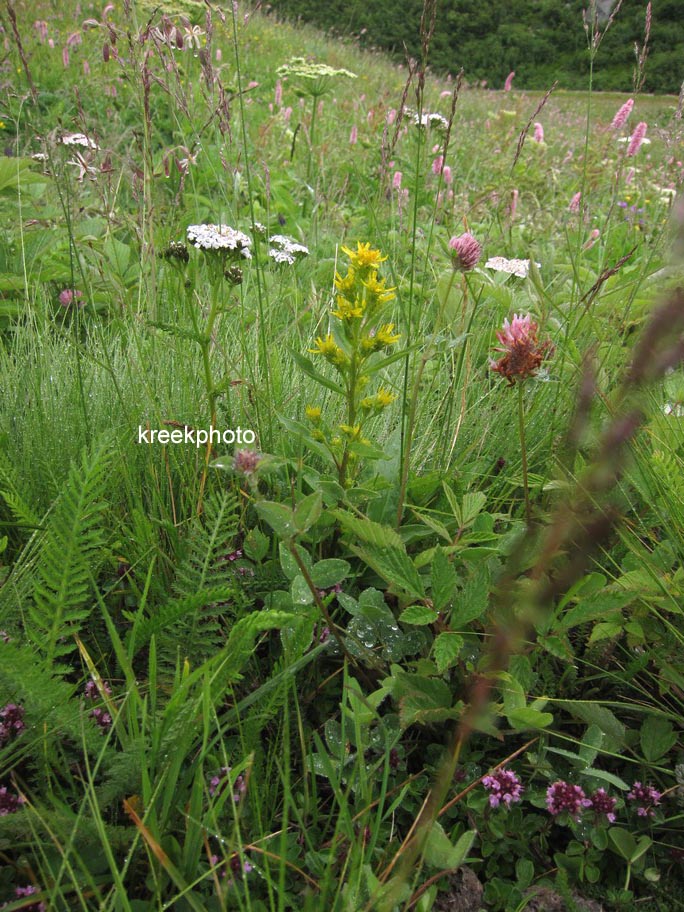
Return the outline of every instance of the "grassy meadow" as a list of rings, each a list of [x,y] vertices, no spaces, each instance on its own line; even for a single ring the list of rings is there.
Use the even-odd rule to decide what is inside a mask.
[[[425,3],[422,58],[400,65],[243,4],[38,2],[3,5],[0,111],[0,846],[0,908],[8,910],[332,912],[684,909],[684,625],[684,245],[682,101],[639,92],[648,55],[640,48],[633,95],[563,92],[491,91],[429,70],[430,0]],[[588,16],[589,55],[600,58],[602,26]]]

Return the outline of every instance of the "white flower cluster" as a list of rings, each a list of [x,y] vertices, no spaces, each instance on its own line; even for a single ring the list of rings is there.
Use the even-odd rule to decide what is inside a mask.
[[[357,78],[356,74],[345,69],[336,69],[328,65],[315,62],[310,62],[301,57],[292,57],[289,62],[280,66],[277,71],[278,77],[293,77],[303,79],[314,80],[338,77]]]
[[[496,271],[514,275],[523,278],[527,277],[529,273],[530,263],[530,259],[507,259],[503,257],[497,256],[487,260],[485,267]],[[537,268],[541,268],[541,263],[536,263]]]
[[[308,255],[309,251],[307,247],[295,241],[291,238],[283,235],[274,235],[269,238],[269,243],[273,246],[269,249],[268,254],[276,263],[292,265],[296,262],[297,258]]]
[[[83,133],[74,133],[72,134],[66,134],[61,137],[60,142],[65,145],[72,146],[79,146],[95,150],[99,150],[99,147],[95,141],[91,139]]]
[[[252,255],[250,248],[252,243],[251,238],[244,233],[227,225],[217,224],[188,225],[187,232],[187,241],[197,249],[207,251],[218,250],[239,252],[243,258],[251,259]]]
[[[411,112],[411,118],[412,122],[415,126],[426,127],[439,127],[444,129],[448,129],[448,120],[438,113],[430,113],[426,112],[419,114],[416,112]]]

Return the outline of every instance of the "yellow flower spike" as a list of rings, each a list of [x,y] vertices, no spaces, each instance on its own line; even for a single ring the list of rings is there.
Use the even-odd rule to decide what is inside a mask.
[[[400,339],[400,335],[394,333],[394,324],[391,323],[383,325],[373,333],[361,341],[361,349],[366,354],[379,351],[396,343]]]
[[[378,408],[382,409],[388,407],[397,397],[397,396],[381,387],[375,397],[377,402]]]
[[[320,407],[315,407],[307,404],[305,411],[306,416],[308,420],[315,424],[319,423],[321,419],[322,411]]]
[[[336,272],[334,281],[335,287],[341,294],[345,296],[354,291],[356,283],[356,279],[353,267],[349,266],[347,275],[343,277],[338,273]]]
[[[365,309],[365,302],[357,298],[353,302],[341,295],[337,295],[337,309],[332,312],[334,316],[341,320],[349,320],[362,317]]]
[[[349,257],[353,267],[360,268],[372,267],[377,268],[381,262],[388,258],[382,255],[380,250],[371,248],[370,242],[365,243],[357,242],[357,248],[356,252],[346,247],[342,247],[342,251]]]
[[[351,441],[360,439],[361,434],[361,429],[360,425],[351,426],[347,425],[339,425],[339,428],[347,437]]]
[[[376,271],[373,271],[367,280],[362,283],[368,293],[374,297],[378,304],[383,304],[392,300],[396,297],[394,293],[396,287],[386,288],[386,279],[378,280]]]
[[[315,340],[316,349],[308,349],[309,353],[322,355],[325,359],[341,368],[346,366],[348,362],[347,356],[334,340],[332,334],[328,333],[325,338],[319,337]]]

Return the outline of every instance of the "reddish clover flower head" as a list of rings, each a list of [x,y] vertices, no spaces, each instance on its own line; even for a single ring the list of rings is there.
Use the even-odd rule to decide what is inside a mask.
[[[591,805],[597,819],[603,816],[613,824],[616,820],[615,808],[618,800],[609,796],[604,788],[599,788],[590,796]]]
[[[242,449],[235,452],[234,456],[233,465],[234,471],[245,476],[250,476],[255,473],[263,457],[257,451],[245,449]]]
[[[14,813],[25,803],[25,799],[21,796],[10,793],[7,788],[3,786],[0,789],[0,817]]]
[[[587,798],[583,790],[580,786],[558,780],[547,789],[546,798],[547,809],[554,817],[566,811],[576,822],[580,820],[584,809],[592,806],[591,800]]]
[[[615,130],[619,130],[623,127],[631,113],[634,103],[634,99],[628,99],[620,108],[615,115],[611,124],[611,128]]]
[[[24,714],[24,708],[16,704],[10,703],[5,705],[0,711],[0,746],[6,744],[24,730],[26,726],[23,720]]]
[[[505,377],[510,385],[514,385],[516,380],[522,381],[534,375],[545,359],[552,354],[553,346],[549,340],[539,344],[537,335],[538,327],[528,314],[524,317],[514,314],[513,320],[509,323],[508,319],[504,320],[503,328],[496,334],[501,346],[494,349],[503,353],[503,357],[496,361],[490,360],[490,368]]]
[[[454,270],[464,272],[474,269],[482,255],[482,248],[480,244],[471,233],[467,232],[459,236],[455,236],[450,239],[448,246],[453,252],[452,256]]]
[[[79,290],[66,288],[60,293],[58,299],[61,306],[67,308],[75,303],[79,306],[82,306],[82,302],[83,292]]]
[[[653,787],[648,785],[643,785],[639,780],[633,783],[632,789],[627,795],[627,799],[634,802],[636,806],[638,816],[645,817],[653,817],[655,814],[653,807],[660,805],[662,794],[658,790]]]
[[[489,805],[494,808],[499,806],[502,802],[507,806],[521,800],[521,796],[524,789],[517,774],[509,769],[501,768],[482,778],[483,787],[489,792]]]

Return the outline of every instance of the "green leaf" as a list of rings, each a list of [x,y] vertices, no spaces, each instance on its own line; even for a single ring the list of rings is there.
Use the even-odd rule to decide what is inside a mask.
[[[626,732],[625,725],[606,707],[597,702],[576,700],[563,700],[555,699],[551,701],[586,723],[590,725],[595,725],[604,735],[603,750],[618,752],[626,746]]]
[[[524,890],[530,885],[534,877],[534,864],[530,859],[524,858],[518,858],[515,868],[517,885],[519,889]]]
[[[619,789],[625,791],[629,790],[630,786],[623,780],[615,774],[602,770],[592,768],[588,768],[582,771],[581,775],[605,781]]]
[[[662,717],[650,716],[643,723],[640,734],[640,742],[644,757],[649,763],[653,763],[664,757],[676,743],[677,737],[670,722]]]
[[[256,504],[256,509],[258,514],[276,533],[282,540],[289,540],[295,535],[297,531],[292,510],[285,505],[275,502],[265,501],[261,501]]]
[[[316,587],[320,589],[327,589],[336,586],[348,577],[351,571],[351,566],[346,560],[338,559],[324,559],[316,563],[312,569],[312,579]]]
[[[647,836],[643,835],[637,840],[630,832],[624,829],[616,827],[611,827],[608,831],[609,838],[613,844],[614,848],[628,863],[632,864],[642,856],[649,849],[652,844],[652,840]]]
[[[293,604],[296,605],[308,605],[312,604],[314,600],[313,593],[301,573],[292,580],[290,592]]]
[[[297,504],[294,513],[294,520],[298,533],[305,533],[320,518],[322,511],[322,496],[319,490],[313,494],[309,495]]]
[[[545,713],[528,707],[524,708],[513,710],[507,717],[511,727],[518,731],[523,731],[529,729],[537,730],[547,728],[553,721],[553,715],[550,713]]]
[[[361,542],[381,548],[389,547],[403,549],[405,545],[399,534],[392,527],[365,519],[361,519],[342,510],[332,511],[332,515],[338,520],[346,532],[350,533]]]
[[[455,629],[463,629],[473,621],[481,619],[487,610],[489,598],[490,574],[486,568],[482,568],[471,577],[465,585],[461,593],[456,597],[450,620],[451,627]]]
[[[401,622],[414,625],[424,626],[432,623],[438,618],[438,611],[423,605],[412,605],[407,608],[400,614],[399,619]]]
[[[401,547],[387,547],[383,548],[368,546],[361,548],[351,544],[351,550],[386,581],[392,590],[407,593],[411,598],[423,599],[425,595],[422,579],[408,555],[402,543]]]
[[[617,637],[622,633],[623,625],[621,622],[600,622],[594,627],[588,642],[590,645],[605,639],[611,639]]]
[[[321,374],[314,366],[311,360],[302,355],[302,354],[291,349],[291,354],[300,369],[319,384],[341,395],[345,395],[344,389],[338,384]]]
[[[432,578],[431,585],[431,594],[433,605],[437,611],[441,611],[448,607],[454,596],[457,584],[456,572],[441,548],[434,553],[431,571]]]
[[[450,631],[446,631],[438,635],[433,644],[433,651],[438,671],[442,674],[457,661],[460,652],[464,642],[463,637],[456,633]]]
[[[603,734],[598,726],[593,724],[588,726],[579,749],[579,755],[588,767],[594,762],[594,761],[603,743]]]
[[[262,531],[254,527],[247,535],[244,541],[243,547],[244,553],[247,557],[257,563],[261,562],[268,552],[270,540]]]

